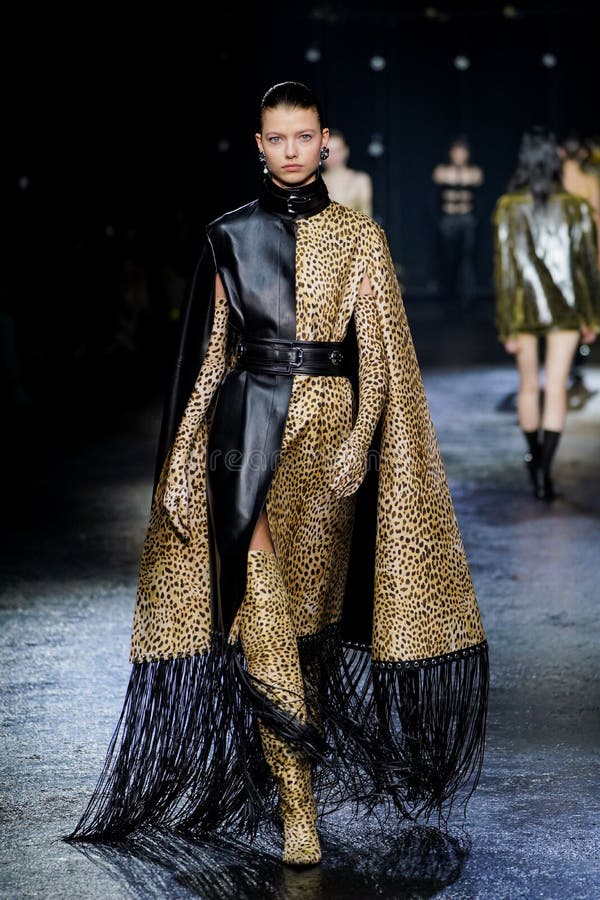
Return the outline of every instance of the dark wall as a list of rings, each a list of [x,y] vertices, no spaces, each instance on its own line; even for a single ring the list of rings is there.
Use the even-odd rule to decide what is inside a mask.
[[[376,216],[386,228],[408,301],[428,294],[435,279],[431,171],[445,156],[448,141],[458,130],[470,135],[474,160],[485,169],[486,181],[481,191],[478,272],[481,290],[491,292],[491,212],[512,171],[521,131],[535,121],[552,125],[559,137],[572,127],[585,134],[600,131],[597,77],[598,17],[580,7],[536,4],[511,21],[501,14],[502,5],[442,8],[432,20],[411,4],[341,3],[290,5],[266,2],[211,9],[211,19],[147,14],[134,21],[109,13],[93,21],[37,20],[26,28],[5,22],[12,41],[2,61],[8,91],[3,123],[14,156],[0,183],[4,259],[0,283],[4,386],[22,378],[34,400],[46,406],[87,387],[95,378],[98,398],[113,397],[125,378],[145,387],[161,383],[175,326],[176,309],[207,221],[256,197],[260,175],[254,139],[258,98],[276,80],[299,79],[308,82],[322,96],[330,125],[344,131],[351,146],[351,166],[369,171],[374,179]],[[380,136],[386,150],[379,159],[368,154],[372,136]],[[452,62],[459,53],[470,58],[469,69],[459,72]],[[540,63],[543,53],[555,53],[557,66],[549,69]],[[369,66],[374,54],[387,60],[382,72]],[[320,51],[316,63],[305,58],[309,47]]]
[[[486,181],[480,196],[479,276],[482,285],[491,286],[491,234],[489,219],[496,199],[503,191],[514,166],[521,132],[535,122],[551,126],[559,139],[572,127],[587,135],[600,131],[600,111],[596,46],[600,16],[575,5],[536,4],[512,20],[502,14],[503,4],[455,8],[444,17],[426,19],[421,6],[412,13],[410,4],[349,4],[329,5],[330,14],[298,16],[290,13],[269,16],[262,59],[264,84],[290,77],[308,81],[324,96],[330,125],[344,131],[351,146],[351,166],[368,171],[374,178],[376,216],[387,229],[396,261],[401,266],[408,290],[425,288],[432,278],[435,259],[432,239],[434,202],[430,176],[435,165],[445,159],[448,141],[458,133],[466,133],[472,142],[472,159],[485,170]],[[373,134],[381,134],[386,153],[376,160],[366,151]],[[309,64],[303,56],[308,46],[320,48],[320,61]],[[470,59],[469,69],[460,72],[452,63],[458,54]],[[386,58],[384,70],[374,71],[368,62],[376,54]],[[553,52],[558,64],[551,69],[542,65],[542,56]]]

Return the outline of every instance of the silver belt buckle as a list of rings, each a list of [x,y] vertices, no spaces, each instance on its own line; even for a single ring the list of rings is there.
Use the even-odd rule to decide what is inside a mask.
[[[338,350],[332,350],[329,354],[329,360],[335,365],[340,365],[344,359],[342,351]]]
[[[288,373],[291,373],[293,368],[297,368],[301,366],[303,362],[304,355],[304,351],[302,347],[296,347],[298,346],[290,348],[295,350],[298,355],[296,360],[288,362]]]

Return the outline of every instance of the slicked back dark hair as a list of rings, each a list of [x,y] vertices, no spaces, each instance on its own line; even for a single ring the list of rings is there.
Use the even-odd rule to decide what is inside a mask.
[[[535,126],[522,135],[517,168],[510,182],[509,190],[529,189],[533,195],[535,204],[539,206],[545,204],[550,194],[562,186],[562,167],[555,136],[552,132],[541,126]]]
[[[310,109],[314,108],[318,117],[320,128],[325,128],[323,112],[318,99],[312,90],[303,83],[294,81],[285,81],[274,85],[267,90],[260,103],[258,130],[262,130],[263,111],[282,105],[292,108]]]

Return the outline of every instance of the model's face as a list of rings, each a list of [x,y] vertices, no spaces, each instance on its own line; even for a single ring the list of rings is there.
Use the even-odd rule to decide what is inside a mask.
[[[470,156],[469,151],[465,146],[458,145],[450,148],[449,156],[452,164],[458,166],[463,166],[468,164]]]
[[[297,187],[314,181],[319,163],[321,147],[326,146],[329,134],[328,129],[321,129],[316,109],[306,109],[281,105],[264,111],[262,121],[262,131],[255,136],[259,150],[265,153],[267,166],[276,184],[286,188]]]
[[[349,155],[349,148],[343,139],[333,134],[329,139],[328,146],[330,153],[328,160],[325,164],[325,168],[329,171],[343,167],[346,163]]]

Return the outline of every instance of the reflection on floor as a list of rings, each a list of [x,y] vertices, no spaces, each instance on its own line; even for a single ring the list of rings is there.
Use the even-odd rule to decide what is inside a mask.
[[[425,369],[426,387],[490,643],[492,678],[487,752],[481,784],[443,849],[431,831],[394,827],[383,842],[376,829],[343,814],[323,831],[324,864],[304,873],[282,868],[268,840],[246,847],[225,842],[200,845],[170,835],[146,835],[119,847],[66,844],[59,839],[75,822],[93,786],[120,708],[129,673],[128,648],[138,558],[147,521],[159,411],[154,400],[69,432],[36,423],[24,444],[13,443],[4,471],[3,576],[0,604],[4,752],[2,762],[3,897],[140,898],[408,898],[589,898],[598,897],[599,687],[598,544],[600,513],[600,368],[591,363],[585,374],[586,401],[571,409],[557,458],[555,476],[563,497],[551,505],[530,498],[522,457],[524,449],[512,405],[505,402],[517,386],[512,364]],[[431,851],[439,865],[431,872]]]

